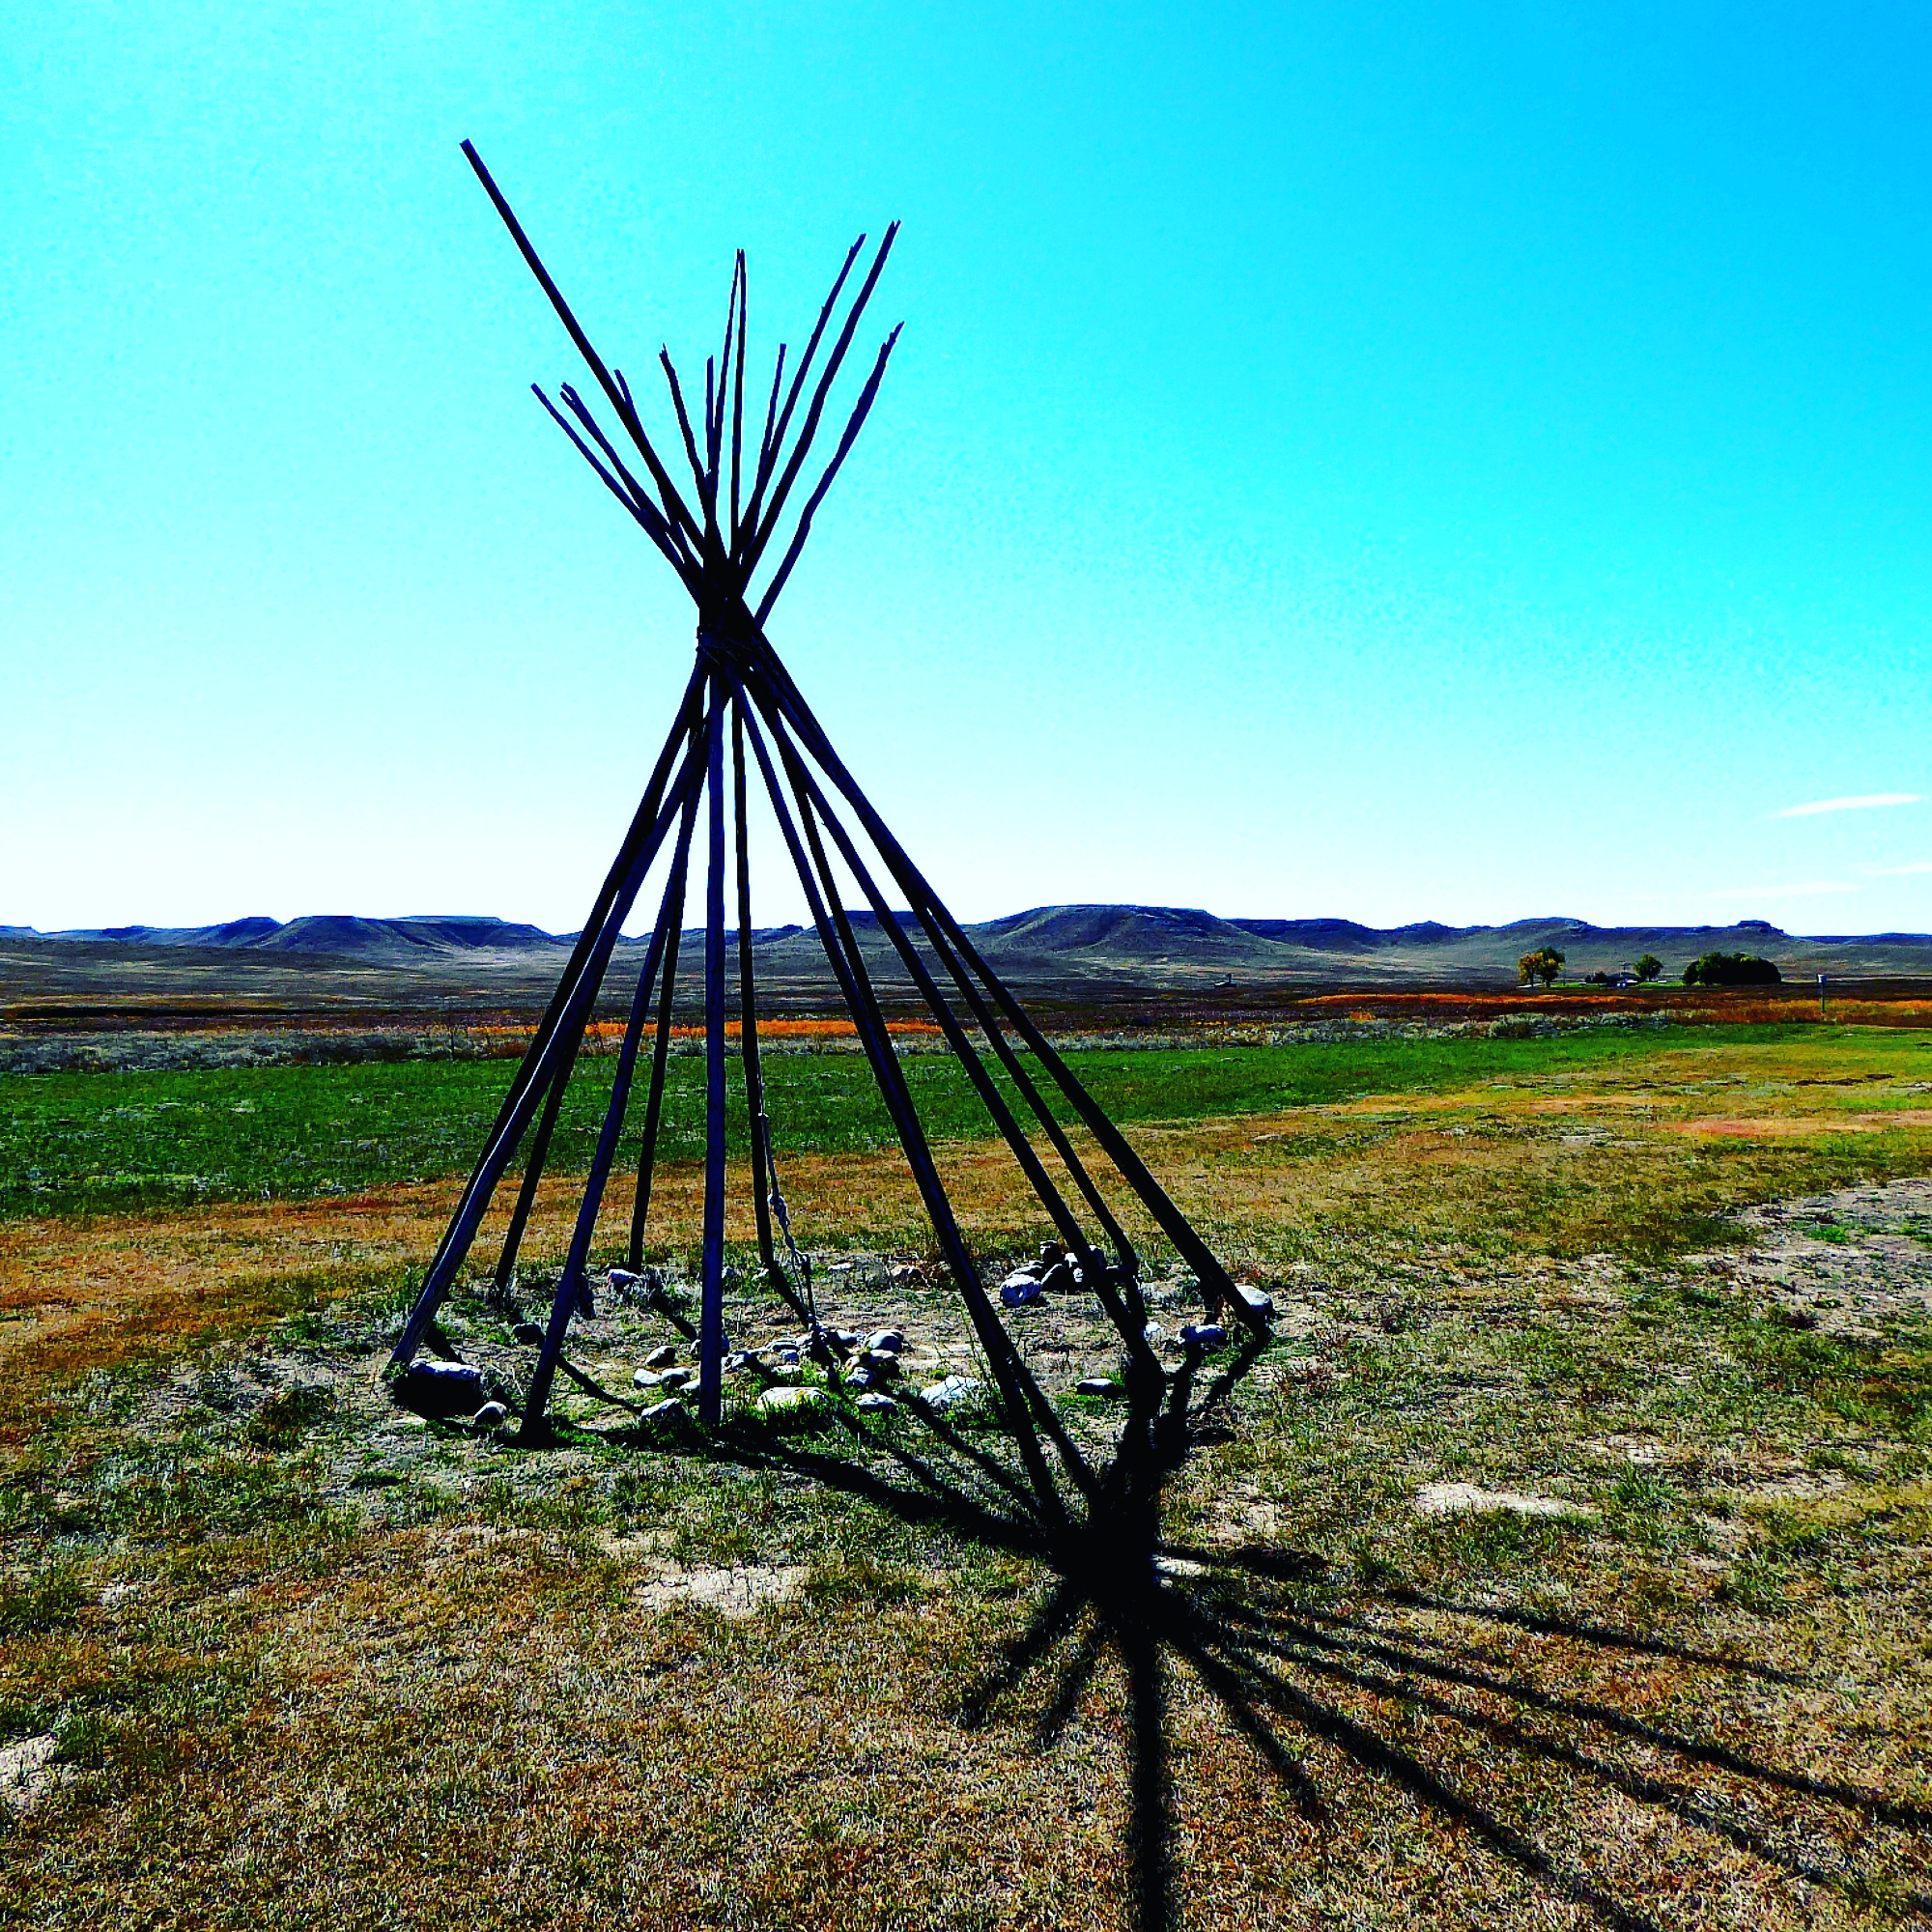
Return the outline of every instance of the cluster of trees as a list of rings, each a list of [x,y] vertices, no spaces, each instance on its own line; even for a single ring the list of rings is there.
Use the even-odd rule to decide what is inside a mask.
[[[1547,947],[1519,957],[1520,984],[1530,985],[1540,980],[1546,987],[1552,985],[1559,975],[1566,956],[1561,951]],[[1647,953],[1635,961],[1632,970],[1639,982],[1648,983],[1658,979],[1662,971],[1662,963],[1656,955]],[[1585,983],[1609,984],[1610,976],[1601,971],[1587,976]]]
[[[1706,952],[1684,969],[1682,980],[1686,986],[1729,986],[1777,984],[1782,977],[1774,962],[1760,956],[1714,952]]]

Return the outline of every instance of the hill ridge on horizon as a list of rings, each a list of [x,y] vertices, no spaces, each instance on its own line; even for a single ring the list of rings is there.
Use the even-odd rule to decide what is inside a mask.
[[[1552,944],[1567,953],[1572,972],[1616,968],[1650,951],[1660,954],[1673,977],[1690,958],[1710,950],[1763,952],[1791,976],[1826,972],[1932,976],[1932,934],[1795,935],[1764,920],[1743,919],[1724,924],[1601,926],[1568,915],[1530,917],[1499,924],[1452,925],[1430,919],[1382,928],[1342,918],[1223,918],[1200,908],[1088,902],[1037,906],[969,925],[976,944],[1000,970],[1028,974],[1173,978],[1207,972],[1295,977],[1511,977],[1521,952]],[[323,913],[281,922],[261,914],[195,927],[126,925],[43,932],[29,927],[0,926],[0,943],[29,948],[123,946],[156,952],[323,956],[382,966],[446,966],[463,960],[522,957],[533,969],[578,937],[490,915],[420,914],[387,918]],[[756,929],[754,942],[776,970],[810,974],[821,966],[815,933],[795,923]],[[848,916],[868,949],[889,956],[877,915],[854,908]],[[621,942],[627,950],[646,943],[639,935]]]
[[[1425,919],[1383,928],[1342,917],[1262,918],[1215,915],[1203,908],[1122,901],[1069,901],[1047,903],[964,924],[971,929],[1004,933],[1078,923],[1144,921],[1180,934],[1226,928],[1324,950],[1346,950],[1366,942],[1380,946],[1445,941],[1480,933],[1539,935],[1565,930],[1597,938],[1648,933],[1690,935],[1716,932],[1756,933],[1766,938],[1838,943],[1881,939],[1932,941],[1932,933],[1801,934],[1761,919],[1742,918],[1721,924],[1650,923],[1605,925],[1572,915],[1532,915],[1506,922],[1456,924]],[[175,926],[136,923],[96,927],[48,928],[0,923],[0,937],[55,941],[117,941],[129,943],[247,945],[272,943],[284,934],[326,936],[403,931],[412,944],[438,937],[453,944],[489,945],[572,944],[578,935],[487,914],[366,915],[334,913],[299,915],[286,922],[257,913],[209,924]],[[877,915],[859,908],[847,908],[852,923],[876,926]],[[776,933],[804,930],[789,924],[760,929]],[[1339,947],[1320,948],[1322,937],[1342,941]],[[900,923],[911,923],[912,914],[899,912]]]

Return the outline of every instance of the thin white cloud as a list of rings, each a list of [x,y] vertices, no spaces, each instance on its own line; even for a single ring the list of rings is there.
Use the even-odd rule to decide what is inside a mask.
[[[1864,866],[1857,868],[1861,875],[1867,877],[1890,877],[1924,874],[1932,874],[1932,861],[1918,861],[1895,866],[1882,867]]]
[[[1783,809],[1771,814],[1775,818],[1791,818],[1850,810],[1902,806],[1921,802],[1921,794],[1887,793],[1835,798],[1805,803]]]
[[[1854,883],[1839,881],[1811,881],[1760,887],[1722,889],[1712,892],[1709,896],[1719,899],[1736,900],[1811,896],[1848,893],[1858,890]]]

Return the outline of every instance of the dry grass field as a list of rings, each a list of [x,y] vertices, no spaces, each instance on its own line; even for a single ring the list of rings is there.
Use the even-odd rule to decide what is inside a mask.
[[[1158,1723],[1173,1920],[1204,1927],[1866,1926],[1932,1911],[1932,1034],[1895,1025],[1656,1038],[1592,1062],[1526,1051],[1499,1073],[1215,1117],[1140,1120],[1130,1136],[1236,1270],[1274,1294],[1277,1332],[1168,1493],[1156,1709],[1131,1710],[1121,1659],[1092,1620],[1053,1618],[1058,1579],[950,1476],[921,1492],[827,1444],[648,1438],[577,1390],[543,1450],[393,1410],[379,1368],[454,1184],[0,1220],[0,1923],[52,1927],[1117,1927],[1130,1922],[1136,1719]],[[886,1275],[923,1251],[914,1194],[895,1156],[851,1147],[793,1158],[786,1186],[839,1316],[897,1321],[941,1365],[967,1346],[943,1294]],[[1040,1236],[1005,1156],[964,1140],[943,1151],[975,1239],[1007,1254]],[[615,1310],[586,1330],[586,1358],[613,1383],[668,1330]],[[451,1333],[478,1356],[504,1348],[512,1316],[475,1284],[452,1308]],[[688,1266],[697,1176],[681,1166],[660,1182],[659,1249]],[[541,1199],[528,1273],[561,1252],[568,1178]],[[1045,1380],[1080,1342],[1050,1311],[1024,1337]],[[1190,1320],[1184,1288],[1153,1248],[1159,1319]],[[734,1332],[775,1333],[781,1311],[741,1298]],[[1104,1435],[1105,1408],[1065,1398],[1081,1428]]]

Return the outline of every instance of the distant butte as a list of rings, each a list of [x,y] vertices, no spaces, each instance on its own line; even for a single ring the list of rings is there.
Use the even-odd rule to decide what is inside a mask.
[[[1455,926],[1429,920],[1382,929],[1341,918],[1223,919],[1202,910],[1124,904],[1075,904],[1034,908],[967,927],[977,945],[997,969],[1026,978],[1185,980],[1206,973],[1260,980],[1309,979],[1384,982],[1515,980],[1518,956],[1548,945],[1563,951],[1570,974],[1615,968],[1649,951],[1663,958],[1668,977],[1706,950],[1743,951],[1769,956],[1790,979],[1825,973],[1852,977],[1932,976],[1932,935],[1917,933],[1803,936],[1757,919],[1718,925],[1599,926],[1571,917],[1531,918],[1500,925]],[[487,916],[445,915],[379,919],[349,915],[313,915],[283,923],[260,915],[198,927],[119,926],[43,933],[27,927],[0,925],[0,950],[21,954],[113,947],[143,953],[308,955],[390,969],[502,966],[540,971],[576,937]],[[809,928],[787,924],[759,929],[754,939],[777,972],[807,979],[824,968],[817,938]],[[853,914],[855,926],[877,925],[871,915]]]

